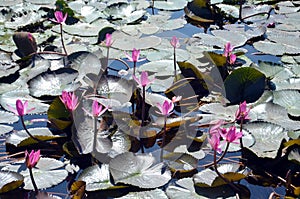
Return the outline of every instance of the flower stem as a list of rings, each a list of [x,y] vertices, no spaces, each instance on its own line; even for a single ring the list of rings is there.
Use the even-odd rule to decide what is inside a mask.
[[[174,73],[175,83],[177,81],[177,77],[176,68],[176,49],[174,46],[174,51],[173,56],[174,54],[174,60],[173,58],[174,62]]]
[[[166,126],[167,116],[164,116],[164,128],[163,132],[164,130],[163,135],[161,147],[160,160],[162,163],[163,159],[163,148],[165,144],[166,130]]]
[[[133,75],[135,75],[136,67],[136,61],[134,61],[133,64],[134,64],[133,71]]]
[[[29,168],[29,170],[31,181],[35,191],[35,195],[36,194],[38,193],[38,189],[33,176],[32,168]]]
[[[242,132],[243,126],[244,117],[241,117],[240,126],[240,132]],[[241,136],[240,141],[240,146],[242,150],[244,146],[243,145],[243,141]]]
[[[229,148],[230,142],[227,142],[226,148],[225,149],[221,156],[220,156],[218,160],[216,160],[216,163],[219,163],[225,156]],[[214,165],[214,162],[204,165],[205,168],[207,168]]]
[[[62,46],[66,56],[67,54],[68,56],[65,46],[63,36],[63,30],[62,23],[60,23],[60,33]]]
[[[142,120],[141,127],[145,126],[145,86],[141,87],[143,88],[143,92],[142,90],[143,94],[141,95],[143,95],[142,100]],[[142,142],[140,142],[141,146],[141,150],[143,154],[144,152],[144,147]],[[142,135],[143,137],[142,130],[143,128],[140,128],[140,134],[139,136],[141,141]]]
[[[33,136],[28,130],[25,124],[23,116],[20,116],[21,122],[24,129],[29,136],[29,137],[38,142],[45,142]]]
[[[218,171],[216,157],[216,153],[218,152],[214,151],[214,167],[215,171],[220,178],[234,190],[232,191],[236,191],[234,192],[239,193],[239,189],[231,182]]]

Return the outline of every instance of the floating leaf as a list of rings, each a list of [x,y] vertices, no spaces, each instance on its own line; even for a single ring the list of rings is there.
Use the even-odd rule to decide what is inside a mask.
[[[14,128],[12,126],[4,125],[0,124],[0,135],[2,136],[7,133],[11,132]]]
[[[156,1],[154,2],[154,6],[156,9],[169,10],[178,10],[183,9],[186,5],[186,0],[169,0],[165,1]]]
[[[50,106],[47,112],[48,119],[51,123],[53,125],[59,129],[63,130],[64,129],[69,126],[72,122],[69,120],[68,119],[70,115],[70,113],[66,108],[64,104],[62,103],[61,99],[57,97],[53,101],[50,105]]]
[[[223,12],[228,16],[231,17],[235,18],[239,18],[239,8],[236,6],[225,4],[217,4],[216,6]]]
[[[110,177],[109,168],[108,164],[102,164],[101,166],[97,165],[92,166],[87,168],[83,170],[83,172],[79,175],[78,180],[83,181],[86,183],[86,190],[88,191],[92,191],[109,189],[114,188],[114,186],[110,181]]]
[[[0,60],[1,58],[0,65],[0,78],[3,77],[5,77],[11,74],[14,74],[18,69],[19,71],[19,65],[12,61],[8,54],[2,52],[1,54],[0,52]]]
[[[228,42],[230,42],[232,46],[237,47],[242,46],[247,42],[247,38],[242,34],[238,32],[233,31],[221,30],[215,30],[211,32],[213,33],[212,34],[218,37],[220,37],[224,39]]]
[[[265,54],[277,55],[290,54],[299,54],[300,52],[300,48],[287,45],[283,44],[275,43],[264,41],[258,41],[260,42],[255,42],[253,45],[257,50],[264,53]]]
[[[34,98],[29,95],[29,91],[26,89],[16,89],[5,93],[0,96],[0,101],[1,105],[4,109],[9,110],[8,105],[12,106],[10,107],[15,107],[16,105],[16,100],[20,99],[23,102],[27,100],[28,102],[28,110],[32,108],[34,108],[34,110],[29,113],[43,113],[47,111],[49,106],[48,104],[42,103],[42,101]]]
[[[199,1],[194,1],[188,2],[187,6],[185,8],[184,6],[184,11],[187,16],[193,20],[199,22],[206,23],[210,23],[214,22],[214,17],[212,11],[207,5],[206,1],[202,0],[197,0]]]
[[[160,189],[155,189],[153,190],[147,191],[135,192],[131,192],[124,196],[120,197],[120,199],[124,199],[143,198],[152,199],[156,198],[163,199],[168,199],[168,198],[165,193],[165,192]]]
[[[20,174],[16,172],[12,171],[0,171],[0,193],[5,193],[15,189],[21,186],[24,180],[24,177]]]
[[[258,157],[264,157],[275,158],[280,147],[282,140],[284,139],[288,140],[287,131],[282,127],[271,123],[261,122],[255,122],[253,123],[245,124],[244,127],[247,130],[254,136],[256,143],[248,149],[252,150]]]
[[[216,172],[208,168],[206,169],[201,171],[195,175],[194,176],[194,181],[196,186],[203,187],[215,187],[220,186],[226,184],[226,183],[223,179],[218,176]],[[238,164],[223,164],[218,167],[218,171],[227,179],[231,182],[238,181],[242,179],[246,178],[246,175],[241,172],[237,172],[240,165]]]
[[[186,173],[190,173],[196,170],[197,168],[198,163],[198,159],[190,155],[183,153],[182,153],[175,152],[171,153],[164,155],[163,159],[167,162],[167,164],[171,171],[175,174]]]
[[[226,97],[231,103],[232,104],[237,104],[242,102],[245,101],[248,103],[254,102],[263,94],[265,87],[265,82],[266,78],[264,74],[257,70],[253,68],[247,67],[243,67],[245,68],[239,68],[233,71],[225,80],[224,84],[226,92]]]
[[[19,119],[19,117],[12,113],[4,111],[0,111],[0,123],[13,123],[18,121]]]
[[[71,69],[67,69],[65,68],[63,69],[59,69],[55,71],[47,72],[40,75],[28,82],[29,86],[30,94],[36,97],[39,97],[47,95],[54,96],[60,96],[63,90],[69,91],[73,91],[79,86],[73,83],[74,79],[78,76],[78,74],[75,70]]]
[[[72,195],[72,199],[82,199],[84,195],[86,186],[86,182],[82,181],[76,181],[71,185],[70,194]]]
[[[273,92],[273,96],[274,98],[273,102],[276,104],[278,104],[286,108],[289,114],[293,116],[298,117],[300,116],[300,105],[299,107],[300,94],[298,91],[292,90],[280,90],[282,91],[277,91]]]
[[[36,144],[37,142],[37,141],[32,139],[26,132],[25,130],[21,130],[11,134],[6,138],[6,142],[7,144],[11,144],[18,147],[25,146],[32,144]],[[60,138],[60,136],[53,135],[49,129],[47,128],[39,127],[41,128],[29,128],[28,131],[35,137],[39,139],[45,141]]]
[[[167,187],[166,193],[170,199],[180,199],[184,198],[195,199],[203,199],[203,197],[197,194],[195,190],[194,183],[192,178],[184,178],[177,181],[176,180],[176,184],[179,186],[171,185]]]
[[[136,155],[130,152],[126,152],[117,156],[110,161],[109,166],[110,171],[113,178],[116,183],[122,182],[123,183],[132,185],[137,186],[141,188],[154,188],[159,187],[164,185],[171,179],[170,172],[167,170],[163,172],[164,163],[160,163],[155,165],[153,165],[155,162],[155,158],[149,155],[144,154],[140,154]]]
[[[65,169],[61,169],[61,167],[65,165],[62,162],[52,158],[47,158],[41,157],[38,162],[35,169],[34,167],[32,170],[33,174],[38,189],[42,189],[51,187],[60,183],[67,177],[68,173]],[[20,172],[24,177],[24,182],[25,184],[24,189],[30,190],[34,190],[29,174],[29,170],[27,169],[25,170]]]
[[[290,152],[288,156],[288,160],[298,162],[296,163],[300,164],[300,152],[299,148],[295,148],[297,149],[294,149]]]

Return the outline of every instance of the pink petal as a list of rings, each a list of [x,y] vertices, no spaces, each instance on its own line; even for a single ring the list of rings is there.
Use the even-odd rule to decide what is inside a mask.
[[[25,104],[23,105],[22,101],[18,99],[16,102],[16,109],[19,116],[23,116],[24,114],[24,106],[26,103],[27,102],[23,103]]]

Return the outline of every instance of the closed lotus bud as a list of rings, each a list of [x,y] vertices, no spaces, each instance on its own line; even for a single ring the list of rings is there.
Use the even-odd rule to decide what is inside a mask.
[[[35,52],[37,52],[37,44],[35,39],[31,33],[27,32],[16,32],[13,36],[13,40],[15,43],[17,47],[21,57],[25,57]]]

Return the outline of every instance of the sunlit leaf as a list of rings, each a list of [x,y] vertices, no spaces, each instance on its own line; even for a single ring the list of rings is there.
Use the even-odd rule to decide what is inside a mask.
[[[293,116],[298,117],[300,116],[300,105],[299,107],[300,94],[298,91],[292,90],[282,90],[280,91],[275,91],[273,94],[274,98],[273,102],[276,104],[278,104],[286,108],[289,114]]]
[[[0,111],[0,123],[13,123],[18,121],[19,119],[19,117],[12,113],[4,111]]]
[[[24,181],[24,177],[20,174],[16,172],[10,171],[0,171],[0,193],[3,193],[8,192],[17,188],[22,185],[23,181]]]
[[[0,124],[0,134],[1,136],[12,131],[14,128],[12,126],[4,125]]]
[[[168,199],[168,198],[163,190],[159,189],[156,189],[148,191],[135,192],[131,192],[124,196],[120,197],[120,199],[125,199],[142,198],[152,199],[156,198],[163,199]]]
[[[149,155],[144,154],[140,154],[136,155],[132,153],[127,152],[119,155],[112,159],[109,164],[109,168],[115,182],[118,183],[120,182],[136,186],[143,188],[154,188],[159,187],[164,185],[171,179],[170,172],[167,170],[163,172],[164,163],[161,163],[154,165],[155,161],[155,158]]]

